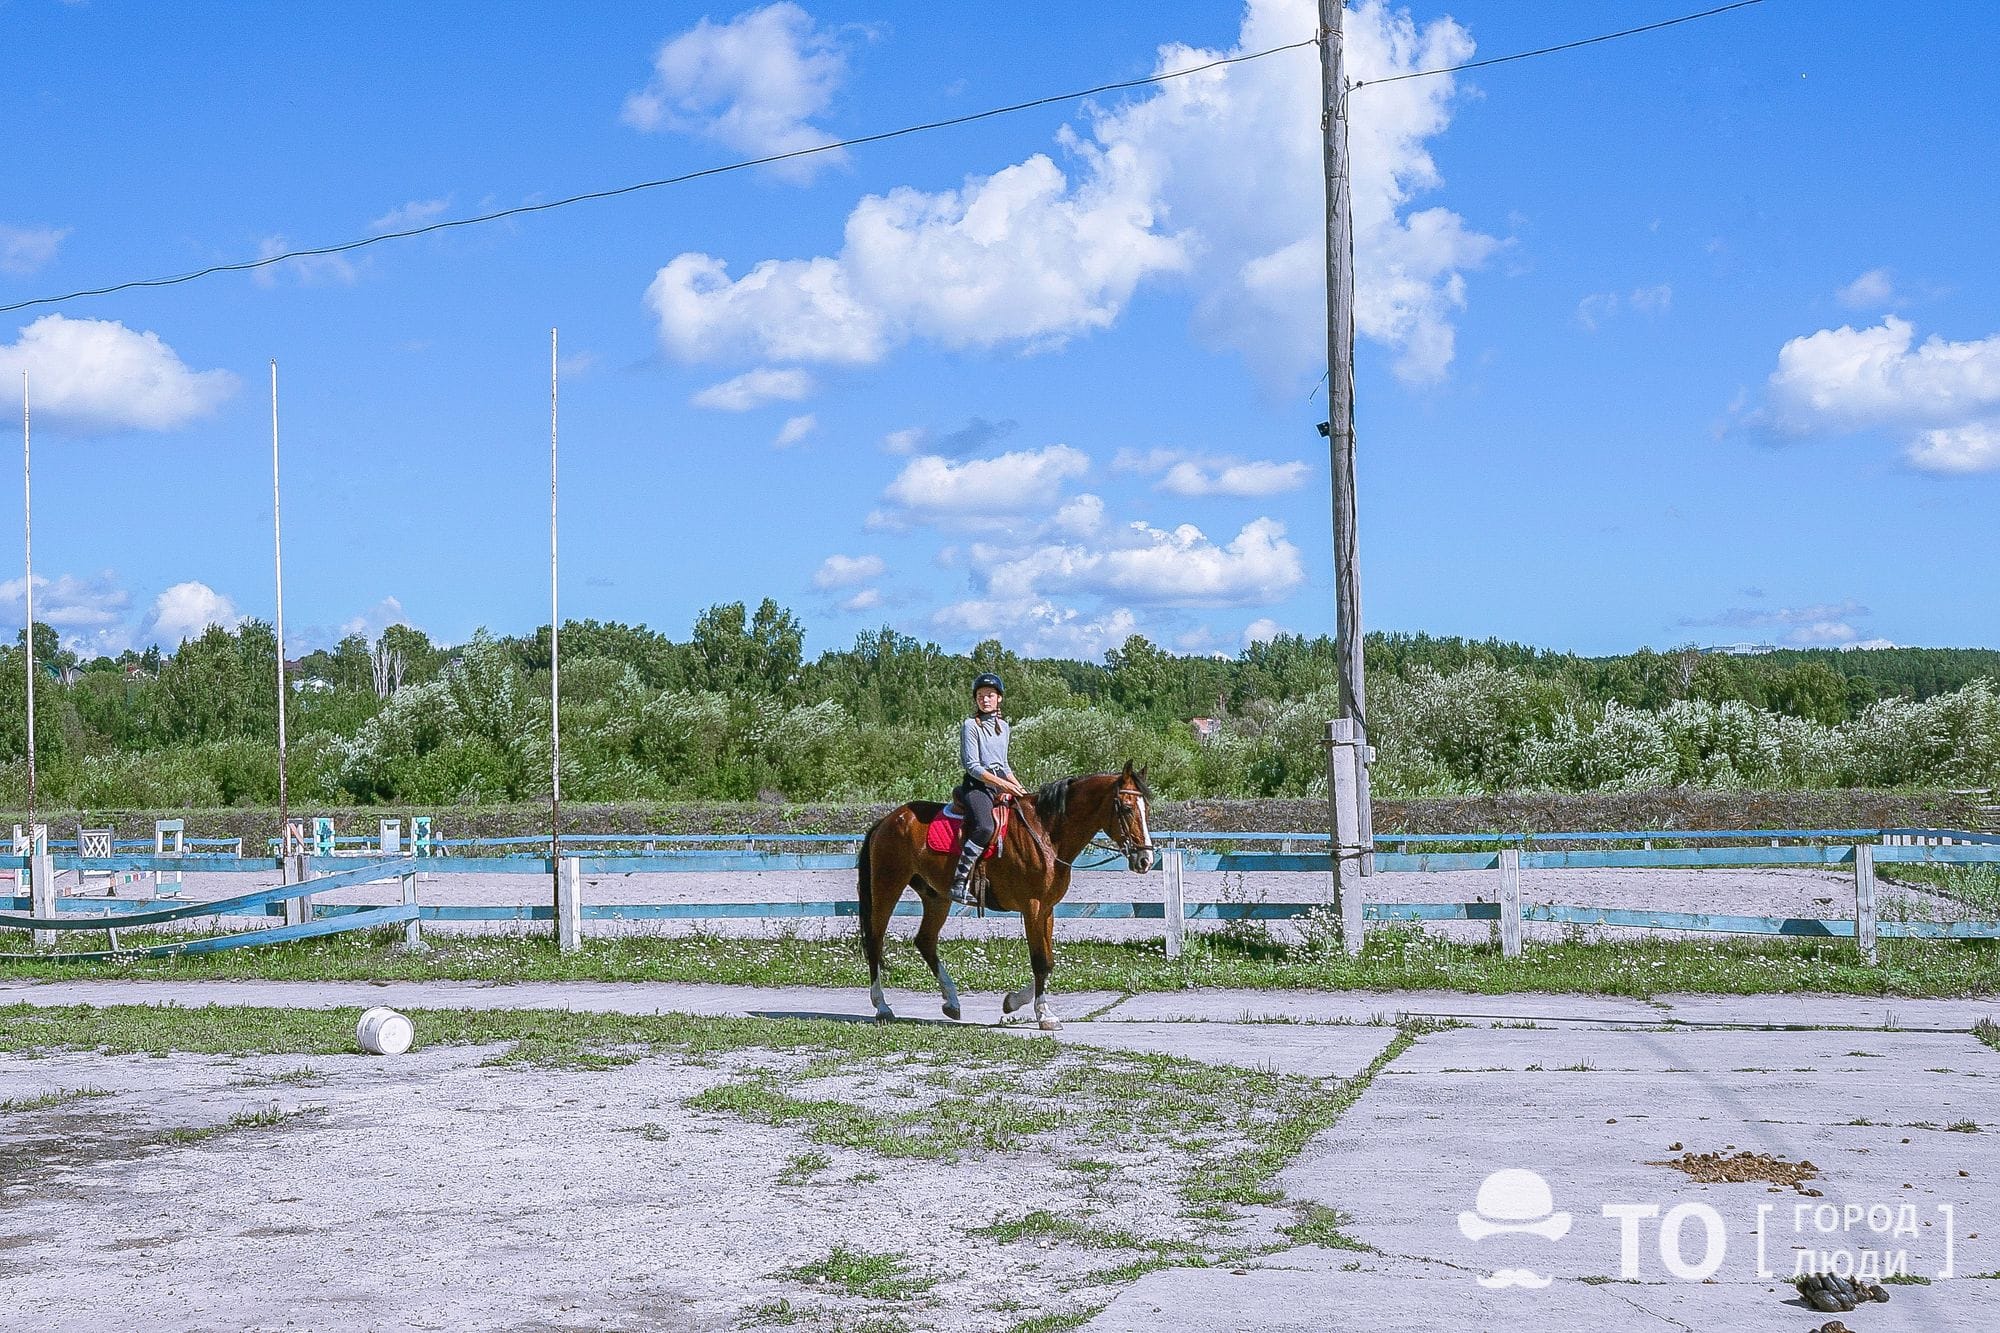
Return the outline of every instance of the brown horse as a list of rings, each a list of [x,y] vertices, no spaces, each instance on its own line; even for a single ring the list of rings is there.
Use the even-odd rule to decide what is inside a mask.
[[[1047,983],[1053,967],[1053,909],[1067,894],[1074,862],[1098,833],[1108,835],[1133,872],[1146,873],[1154,863],[1146,805],[1151,795],[1144,773],[1128,762],[1121,771],[1073,777],[1045,785],[1015,812],[1001,855],[982,863],[990,879],[984,902],[990,909],[1021,913],[1033,972],[1032,985],[1006,995],[1002,1013],[1010,1015],[1033,1000],[1036,1020],[1044,1031],[1061,1028],[1047,1006]],[[861,935],[871,980],[871,995],[879,1021],[894,1018],[883,992],[882,944],[892,912],[906,887],[917,888],[924,910],[914,942],[939,983],[946,1017],[960,1018],[958,989],[938,956],[937,942],[952,905],[949,893],[956,855],[928,850],[925,829],[944,807],[934,802],[910,802],[877,820],[863,841],[858,864]]]

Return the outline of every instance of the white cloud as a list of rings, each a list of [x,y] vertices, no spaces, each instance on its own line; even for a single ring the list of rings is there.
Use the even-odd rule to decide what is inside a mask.
[[[699,391],[690,400],[694,406],[716,410],[739,412],[750,410],[770,402],[803,400],[815,390],[815,382],[808,372],[798,369],[778,369],[766,367],[752,370]]]
[[[1319,67],[1310,50],[1174,80],[1153,96],[1097,118],[1097,137],[1136,154],[1156,171],[1163,218],[1197,238],[1205,256],[1196,276],[1200,326],[1276,379],[1291,379],[1323,370],[1325,289]],[[1415,197],[1443,183],[1426,143],[1448,127],[1456,81],[1441,77],[1382,84],[1352,94],[1350,125],[1351,187],[1358,332],[1395,350],[1397,374],[1410,382],[1439,378],[1454,354],[1453,314],[1465,301],[1464,272],[1482,264],[1499,245],[1444,208],[1408,211]],[[1350,8],[1343,27],[1349,78],[1362,81],[1462,62],[1475,48],[1466,30],[1447,17],[1417,27],[1407,13],[1372,0]],[[1236,47],[1226,51],[1164,47],[1155,68],[1162,72],[1300,39],[1318,24],[1313,0],[1250,0]]]
[[[1055,504],[1063,483],[1088,471],[1090,461],[1081,451],[1060,443],[1038,450],[1006,453],[990,459],[956,462],[933,454],[913,457],[886,489],[886,498],[917,519],[973,515],[1020,515],[1048,509]]]
[[[0,345],[0,377],[17,386],[24,371],[28,373],[35,421],[72,431],[172,430],[212,413],[237,387],[237,378],[227,370],[193,371],[155,333],[134,331],[117,322],[46,315],[26,327],[13,345]]]
[[[108,571],[88,579],[65,573],[52,578],[41,574],[34,575],[36,621],[57,628],[99,628],[122,621],[130,602],[130,594],[117,583],[114,573]],[[9,607],[16,630],[25,621],[25,579],[18,577],[0,583],[0,603]]]
[[[885,572],[886,564],[879,555],[848,556],[834,553],[825,559],[813,576],[812,583],[816,589],[825,590],[845,587],[867,582],[879,577]]]
[[[933,625],[942,630],[958,632],[968,639],[1003,638],[1014,650],[1025,655],[1095,660],[1139,631],[1138,619],[1129,608],[1115,608],[1093,616],[1046,601],[967,600],[944,607],[931,617]]]
[[[1860,632],[1852,622],[1871,616],[1870,608],[1852,599],[1837,603],[1815,604],[1797,607],[1751,608],[1736,607],[1707,616],[1684,618],[1678,623],[1684,627],[1723,627],[1735,629],[1782,629],[1787,642],[1799,645],[1843,645],[1859,640]]]
[[[1904,456],[1914,466],[1927,471],[1950,473],[1972,473],[2000,469],[2000,420],[1975,421],[1958,427],[1933,429],[1923,432],[1907,445]]]
[[[1100,531],[1104,525],[1105,503],[1098,495],[1085,493],[1073,497],[1061,505],[1049,521],[1050,531],[1074,537],[1088,537]]]
[[[817,28],[811,16],[796,4],[785,2],[750,11],[719,24],[707,18],[663,44],[655,56],[652,82],[625,98],[620,119],[641,131],[671,130],[699,135],[751,156],[762,157],[820,146],[833,137],[809,122],[826,110],[845,75],[845,54],[831,32]],[[803,184],[821,167],[845,158],[838,149],[774,165],[774,173]]]
[[[839,610],[848,613],[854,613],[874,608],[882,603],[883,599],[881,592],[875,587],[861,589],[839,603]]]
[[[1656,314],[1672,308],[1672,287],[1666,283],[1655,286],[1637,289],[1625,294],[1610,292],[1594,293],[1580,299],[1577,310],[1577,319],[1586,329],[1594,332],[1607,320],[1623,308],[1642,314]]]
[[[448,197],[428,200],[409,201],[392,209],[369,224],[370,230],[377,232],[402,231],[421,227],[438,220],[450,206]]]
[[[923,427],[909,427],[890,432],[884,438],[882,447],[884,451],[893,455],[904,456],[912,454],[925,447],[931,437],[930,429]]]
[[[141,627],[142,639],[171,649],[187,639],[198,637],[212,624],[231,630],[244,618],[236,609],[231,599],[197,580],[174,585],[159,594]]]
[[[1043,154],[937,194],[905,188],[863,198],[847,219],[843,249],[835,257],[762,261],[734,281],[722,260],[700,253],[682,254],[661,269],[646,294],[667,351],[683,359],[752,358],[871,364],[911,338],[953,347],[1047,348],[1115,322],[1142,281],[1187,270],[1195,286],[1198,324],[1277,380],[1306,373],[1324,344],[1323,234],[1317,63],[1305,51],[1180,79],[1116,108],[1092,110],[1082,130],[1067,127],[1057,136],[1072,171]],[[1358,329],[1397,351],[1397,372],[1409,380],[1437,379],[1453,358],[1453,314],[1464,302],[1464,275],[1498,246],[1445,209],[1405,210],[1416,195],[1442,182],[1424,144],[1447,126],[1454,81],[1437,77],[1370,87],[1352,133]],[[1471,54],[1472,41],[1450,18],[1419,27],[1378,0],[1366,0],[1350,18],[1346,39],[1352,76],[1365,80],[1453,62]],[[1164,72],[1294,40],[1314,29],[1312,0],[1251,0],[1237,45],[1227,52],[1162,47],[1155,68]]]
[[[22,227],[0,224],[0,273],[16,276],[29,276],[53,261],[62,243],[71,233],[71,228]]]
[[[1841,621],[1815,621],[1795,626],[1787,636],[1789,641],[1795,644],[1811,646],[1845,644],[1859,639],[1858,631],[1848,623]]]
[[[1211,459],[1181,461],[1170,467],[1158,484],[1158,490],[1189,497],[1213,496],[1266,497],[1296,489],[1306,482],[1310,470],[1307,464],[1297,461],[1278,462],[1272,461],[1235,462]]]
[[[398,598],[388,595],[372,607],[342,623],[338,632],[339,639],[358,633],[373,641],[387,628],[393,625],[406,625],[410,623]]]
[[[774,447],[781,449],[788,448],[803,441],[816,430],[818,422],[815,414],[803,414],[788,418],[779,431],[773,442]]]
[[[1954,342],[1932,336],[1916,347],[1913,324],[1889,314],[1878,327],[1826,329],[1788,341],[1779,351],[1778,366],[1768,381],[1777,424],[1795,434],[1821,430],[1852,431],[1888,427],[1906,434],[1906,457],[1913,466],[1934,471],[1969,472],[2000,468],[2000,450],[1993,447],[2000,434],[2000,333],[1976,341]]]
[[[1286,538],[1284,525],[1266,517],[1250,521],[1227,545],[1217,546],[1192,524],[1166,530],[1138,521],[1098,542],[1050,542],[1018,548],[976,546],[973,553],[976,576],[990,596],[1016,602],[1034,602],[1056,593],[1085,594],[1150,606],[1211,607],[1265,603],[1288,595],[1305,580],[1299,549]]]
[[[1897,303],[1892,277],[1888,269],[1879,268],[1866,271],[1836,292],[1836,299],[1842,306],[1859,310],[1879,310]]]
[[[358,269],[342,254],[323,254],[319,255],[302,255],[258,268],[253,273],[253,278],[261,287],[274,288],[282,276],[289,276],[302,286],[351,285],[358,279]],[[263,238],[259,246],[259,259],[270,259],[285,253],[293,247],[282,234]]]
[[[1673,292],[1669,284],[1660,284],[1649,288],[1636,289],[1627,297],[1632,308],[1643,313],[1656,313],[1671,308]]]
[[[1839,645],[1843,651],[1857,651],[1896,648],[1896,643],[1891,640],[1883,638],[1870,639],[1846,643]]]
[[[1276,621],[1267,616],[1254,620],[1244,628],[1241,637],[1242,645],[1247,648],[1254,644],[1268,642],[1287,631]]]

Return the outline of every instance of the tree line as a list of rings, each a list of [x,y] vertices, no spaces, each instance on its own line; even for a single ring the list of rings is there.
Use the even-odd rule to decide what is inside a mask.
[[[1169,796],[1312,795],[1323,785],[1321,730],[1335,700],[1335,650],[1330,639],[1279,636],[1232,657],[1173,654],[1136,635],[1098,662],[1021,657],[993,639],[962,655],[883,626],[808,661],[797,616],[770,600],[710,606],[681,640],[639,624],[569,621],[561,629],[564,793],[578,800],[776,799],[880,800],[941,793],[956,777],[954,733],[973,674],[991,670],[1005,677],[1021,769],[1036,780],[1140,759]],[[1660,785],[1872,786],[2000,784],[2000,652],[1982,649],[1784,650],[1744,657],[1682,649],[1590,658],[1501,641],[1390,633],[1365,641],[1381,796]],[[549,629],[446,646],[405,625],[356,636],[287,664],[291,788],[298,802],[437,803],[526,799],[548,790]],[[276,800],[277,645],[269,624],[251,619],[230,630],[214,626],[176,648],[80,661],[47,626],[36,625],[37,765],[43,804],[79,808],[269,804]],[[0,656],[0,795],[19,806],[26,790],[24,666],[20,639]]]

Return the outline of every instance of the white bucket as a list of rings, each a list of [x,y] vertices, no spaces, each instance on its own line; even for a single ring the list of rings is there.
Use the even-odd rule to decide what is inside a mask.
[[[387,1007],[376,1007],[364,1012],[357,1026],[356,1038],[363,1051],[384,1055],[397,1055],[407,1052],[413,1043],[414,1031],[411,1021],[403,1015]]]

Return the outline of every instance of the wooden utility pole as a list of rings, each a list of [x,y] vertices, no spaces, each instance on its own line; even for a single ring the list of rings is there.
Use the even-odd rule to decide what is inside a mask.
[[[29,372],[23,370],[24,563],[24,589],[25,625],[24,634],[26,730],[26,763],[28,815],[31,832],[36,819],[38,802],[35,715],[35,658],[33,594],[31,468],[31,444]]]
[[[552,327],[550,346],[550,446],[551,664],[551,813],[552,937],[560,947],[563,941],[564,894],[560,823],[559,641],[558,516],[558,331]]]
[[[275,611],[274,631],[276,650],[278,789],[280,812],[280,851],[285,852],[284,840],[289,818],[288,783],[288,746],[287,729],[288,693],[285,666],[285,639],[282,571],[282,533],[280,477],[278,378],[278,363],[272,358],[270,365],[273,501]]]
[[[1347,107],[1348,84],[1344,67],[1342,0],[1319,0],[1322,77],[1322,117],[1326,223],[1328,416],[1325,428],[1330,454],[1333,553],[1336,600],[1336,644],[1341,721],[1329,730],[1335,748],[1330,760],[1329,801],[1335,805],[1332,871],[1336,905],[1344,910],[1359,891],[1349,872],[1372,873],[1372,833],[1367,762],[1369,758],[1356,521],[1354,412],[1354,294]],[[1353,826],[1339,816],[1335,776],[1342,744],[1351,745]],[[1340,915],[1354,927],[1349,947],[1358,947],[1360,912],[1343,910]]]

